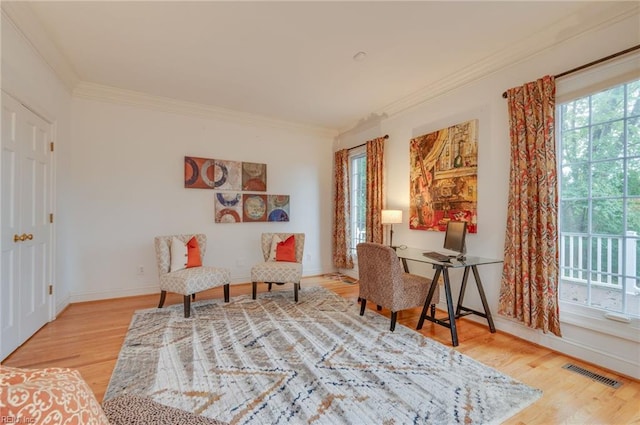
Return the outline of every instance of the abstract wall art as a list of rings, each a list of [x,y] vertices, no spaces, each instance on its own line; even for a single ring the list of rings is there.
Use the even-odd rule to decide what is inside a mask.
[[[184,156],[184,182],[185,188],[203,188],[214,189],[215,173],[214,159],[195,157]]]
[[[215,223],[235,223],[242,222],[243,207],[242,200],[242,194],[235,192],[218,192],[215,196]]]
[[[266,164],[247,162],[242,162],[242,191],[261,191],[263,192],[267,190],[267,183]]]
[[[267,195],[267,221],[276,222],[289,222],[290,206],[290,197],[287,195]]]
[[[214,188],[221,190],[229,190],[238,191],[242,189],[242,178],[241,174],[242,166],[240,161],[217,160],[217,158],[214,163],[215,165],[215,173]]]
[[[267,195],[255,194],[243,194],[243,222],[262,222],[267,221]]]
[[[184,156],[184,188],[199,188],[238,191],[244,190],[251,191],[266,191],[266,164],[250,163],[245,163],[238,161],[233,161],[198,157]]]
[[[423,230],[444,231],[449,220],[467,221],[469,233],[477,233],[477,186],[478,120],[472,120],[410,139],[410,216],[409,221],[410,229]]]

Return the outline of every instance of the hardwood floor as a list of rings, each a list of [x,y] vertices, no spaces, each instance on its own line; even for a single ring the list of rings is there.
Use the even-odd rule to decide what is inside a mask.
[[[543,397],[505,422],[510,424],[640,424],[640,382],[616,374],[500,332],[490,334],[486,326],[462,318],[458,323],[459,343],[457,350],[485,364],[543,391]],[[66,367],[78,369],[94,391],[98,400],[102,400],[134,310],[156,307],[160,294],[73,304],[63,311],[56,320],[45,326],[2,363],[7,366],[31,368],[52,367]],[[331,290],[353,302],[357,310],[358,285],[331,278],[319,276],[302,279],[302,287],[319,285]],[[569,362],[622,382],[622,387],[615,389],[563,369],[563,365]],[[450,347],[450,330],[426,321],[421,333]],[[398,312],[398,322],[415,330],[421,308]],[[223,298],[222,287],[197,294],[196,301],[209,298]],[[231,286],[231,297],[251,293],[251,284]],[[182,303],[182,296],[168,293],[165,305]],[[292,291],[291,285],[275,286],[273,290]],[[364,316],[376,314],[375,305],[369,307]],[[260,284],[258,292],[266,292],[266,285]],[[389,317],[389,311],[385,309],[379,313]]]

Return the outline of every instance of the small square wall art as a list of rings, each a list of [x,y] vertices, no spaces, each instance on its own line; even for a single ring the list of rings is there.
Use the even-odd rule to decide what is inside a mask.
[[[184,156],[184,184],[185,188],[202,188],[211,189],[215,188],[215,160],[206,158]]]
[[[242,191],[259,191],[263,192],[267,190],[267,185],[266,164],[247,162],[242,162]]]
[[[243,194],[243,222],[262,222],[267,221],[267,195],[253,194]]]
[[[243,207],[242,200],[242,194],[237,192],[220,192],[215,194],[215,223],[231,223],[242,222]]]
[[[289,222],[290,206],[290,199],[289,195],[267,195],[267,221],[274,222]]]
[[[241,172],[242,168],[241,162],[237,161],[215,160],[215,176],[214,185],[215,189],[224,190],[229,190],[238,191],[242,189],[242,176]]]

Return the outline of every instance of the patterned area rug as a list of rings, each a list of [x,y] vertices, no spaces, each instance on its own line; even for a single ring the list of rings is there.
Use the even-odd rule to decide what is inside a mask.
[[[161,403],[234,424],[406,424],[410,423],[447,424],[498,424],[539,398],[542,392],[530,387],[401,325],[393,333],[389,332],[389,319],[368,310],[363,318],[358,315],[359,307],[321,287],[302,289],[297,305],[288,291],[261,293],[255,301],[249,296],[233,297],[227,305],[221,299],[193,303],[191,318],[185,320],[181,304],[162,309],[139,310],[134,315],[105,396],[105,400],[124,393],[146,395]]]

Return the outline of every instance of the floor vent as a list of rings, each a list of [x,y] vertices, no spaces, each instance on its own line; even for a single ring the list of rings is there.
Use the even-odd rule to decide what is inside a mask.
[[[613,388],[618,388],[623,384],[618,381],[593,372],[573,364],[566,364],[562,368],[569,370],[587,377],[591,379]]]

